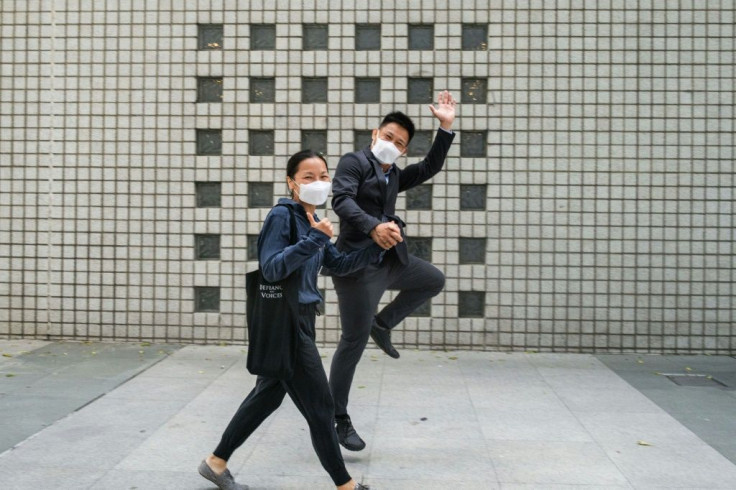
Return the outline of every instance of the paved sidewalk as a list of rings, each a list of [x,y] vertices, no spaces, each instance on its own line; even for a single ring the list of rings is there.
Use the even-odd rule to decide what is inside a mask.
[[[556,488],[703,488],[736,489],[736,465],[593,355],[402,351],[401,360],[392,360],[375,350],[367,350],[355,378],[350,415],[369,446],[360,453],[344,452],[350,474],[375,489]],[[229,418],[255,382],[245,370],[245,347],[191,346],[145,346],[153,352],[141,356],[139,367],[123,366],[127,382],[113,384],[105,394],[85,402],[62,417],[0,455],[0,481],[6,489],[207,489],[213,487],[196,473],[197,464],[215,446]],[[235,454],[229,464],[236,479],[256,489],[334,488],[312,450],[306,424],[289,399]],[[0,341],[0,353],[11,355],[0,362],[0,402],[25,396],[19,386],[33,386],[40,378],[25,377],[21,368],[40,352],[72,343],[27,343],[22,354],[17,341]],[[98,371],[84,372],[81,365],[70,369],[78,378],[79,389],[106,375]],[[3,409],[3,422],[24,420],[24,413]],[[104,346],[124,357],[119,348],[96,344],[96,357],[105,356]],[[724,418],[736,419],[736,406],[732,405]],[[651,359],[629,358],[639,367]],[[720,357],[728,370],[736,360]],[[323,349],[327,366],[333,350]]]

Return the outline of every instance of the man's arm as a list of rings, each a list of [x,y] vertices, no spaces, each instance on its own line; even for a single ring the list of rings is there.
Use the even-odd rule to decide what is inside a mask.
[[[451,128],[456,115],[456,101],[448,91],[443,91],[438,96],[437,107],[430,105],[429,109],[440,123],[440,128],[437,133],[432,146],[425,159],[418,163],[408,166],[401,171],[399,182],[399,193],[411,188],[428,180],[438,173],[442,168],[451,144],[455,135]]]
[[[350,153],[341,157],[334,175],[332,182],[333,197],[332,206],[340,219],[346,221],[356,228],[368,235],[381,221],[362,210],[355,200],[362,180],[361,162],[355,154]]]

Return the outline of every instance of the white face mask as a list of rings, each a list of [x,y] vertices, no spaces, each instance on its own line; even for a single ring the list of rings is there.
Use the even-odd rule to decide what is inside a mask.
[[[373,154],[378,160],[380,162],[386,164],[393,164],[401,154],[401,151],[391,142],[384,140],[377,136],[376,141],[371,150]]]
[[[331,190],[331,182],[325,181],[315,181],[308,184],[299,184],[299,189],[297,192],[299,198],[302,202],[318,206],[322,205],[326,202]]]

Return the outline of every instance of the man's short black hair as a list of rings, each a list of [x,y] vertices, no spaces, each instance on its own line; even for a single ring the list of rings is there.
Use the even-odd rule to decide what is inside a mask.
[[[409,142],[413,137],[415,132],[415,128],[414,124],[410,118],[402,112],[396,111],[397,112],[392,112],[386,115],[383,120],[379,127],[379,129],[390,123],[395,123],[407,130],[409,137]]]

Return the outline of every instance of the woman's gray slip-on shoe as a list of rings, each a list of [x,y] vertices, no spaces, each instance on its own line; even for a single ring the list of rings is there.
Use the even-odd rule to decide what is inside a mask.
[[[248,490],[248,485],[237,484],[227,468],[222,474],[218,475],[212,470],[204,459],[199,466],[198,471],[200,475],[213,483],[222,490]]]

